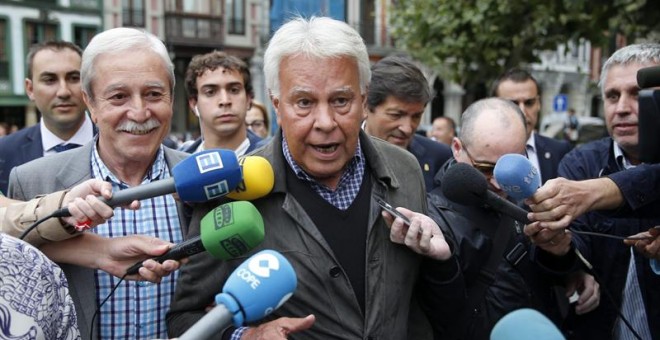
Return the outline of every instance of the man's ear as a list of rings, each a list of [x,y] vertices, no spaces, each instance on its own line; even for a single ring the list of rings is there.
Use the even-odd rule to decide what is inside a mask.
[[[189,108],[194,112],[197,117],[199,117],[199,111],[197,107],[197,100],[193,98],[189,98],[188,100]]]
[[[279,106],[281,102],[280,103],[280,99],[270,94],[270,96],[271,102],[275,110],[276,116],[276,121],[279,126],[281,126],[281,120]]]
[[[93,104],[93,101],[85,91],[82,91],[82,97],[85,104],[90,115],[90,117],[93,123],[97,124],[98,117],[97,117],[95,113],[96,111],[92,104]]]
[[[25,78],[25,81],[24,81],[26,93],[30,100],[33,101],[34,101],[34,95],[33,90],[34,92],[33,86],[33,82],[31,79],[27,78]]]

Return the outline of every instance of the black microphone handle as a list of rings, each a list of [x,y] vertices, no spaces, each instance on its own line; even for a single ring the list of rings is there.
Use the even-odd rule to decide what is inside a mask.
[[[233,316],[226,306],[222,304],[217,304],[212,310],[207,313],[183,334],[179,338],[179,340],[199,340],[210,339],[213,337],[217,337],[221,331],[232,324]]]
[[[107,205],[114,208],[114,207],[130,203],[135,200],[139,200],[171,194],[176,192],[175,179],[172,177],[166,179],[155,181],[150,183],[129,188],[115,192],[113,192],[111,199],[107,200],[100,196],[98,198]],[[65,217],[72,216],[67,208],[62,208],[53,213],[52,217]]]
[[[204,247],[200,235],[188,240],[183,242],[176,245],[172,248],[166,253],[153,259],[161,264],[168,259],[179,260],[186,257],[197,254],[206,250]],[[126,275],[130,275],[137,274],[139,269],[142,265],[143,261],[140,261],[131,267],[126,271]]]
[[[524,224],[530,224],[531,222],[527,217],[528,212],[522,208],[507,200],[499,196],[493,192],[487,189],[487,195],[486,202],[489,206],[495,210],[508,216]]]

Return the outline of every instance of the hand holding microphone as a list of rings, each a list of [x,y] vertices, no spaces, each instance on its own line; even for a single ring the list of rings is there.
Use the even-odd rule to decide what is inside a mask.
[[[264,240],[264,226],[262,217],[254,205],[247,201],[237,201],[224,204],[212,210],[201,219],[200,226],[200,236],[194,237],[177,245],[164,254],[153,259],[161,263],[169,259],[178,260],[205,251],[219,259],[225,260],[237,257],[251,250]],[[126,270],[127,275],[136,274],[142,265],[142,261]]]
[[[520,201],[524,200],[535,194],[541,183],[540,175],[538,171],[525,156],[518,154],[505,154],[498,159],[494,171],[495,179],[500,187],[510,196]],[[570,250],[571,240],[570,233],[566,233],[566,228],[554,229],[543,228],[539,223],[532,223],[528,220],[524,229],[525,234],[529,237],[531,241],[541,248],[553,254],[560,256],[566,254]]]
[[[130,203],[134,201],[175,193],[176,192],[182,201],[191,202],[203,202],[226,195],[242,181],[242,175],[238,160],[234,152],[230,150],[218,149],[210,149],[191,155],[172,168],[172,177],[123,190],[113,193],[112,198],[107,200],[101,197],[99,199],[109,206],[114,207]],[[71,215],[67,208],[63,208],[54,213],[52,217],[66,217]]]
[[[231,325],[238,327],[250,322],[258,321],[271,313],[287,301],[293,294],[297,285],[297,278],[292,266],[281,254],[272,250],[262,250],[243,262],[228,278],[221,293],[215,296],[217,305],[179,338],[181,340],[199,340],[208,339],[219,334],[222,330]],[[280,335],[286,337],[290,329],[279,327]],[[272,334],[268,339],[277,338],[276,334]],[[314,322],[311,316],[311,322],[307,328]],[[271,324],[281,319],[264,324]]]

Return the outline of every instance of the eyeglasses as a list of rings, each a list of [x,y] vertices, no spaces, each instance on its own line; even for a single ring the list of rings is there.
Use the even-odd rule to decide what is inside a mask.
[[[472,166],[479,171],[488,179],[492,178],[495,166],[495,164],[490,162],[485,162],[475,161],[473,157],[470,154],[465,145],[466,144],[462,144],[463,149],[470,160]]]
[[[517,100],[513,99],[509,99],[511,102],[518,106],[520,106],[522,103],[526,108],[530,108],[537,104],[538,96],[534,96],[536,97],[525,99]]]
[[[246,122],[247,127],[252,128],[261,128],[265,127],[265,123],[264,120],[255,120],[249,123]]]

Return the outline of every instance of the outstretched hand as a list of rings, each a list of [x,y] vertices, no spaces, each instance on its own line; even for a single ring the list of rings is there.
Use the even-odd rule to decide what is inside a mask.
[[[107,205],[96,196],[101,196],[106,199],[112,198],[112,184],[98,179],[90,179],[73,187],[63,198],[62,206],[66,206],[72,215],[61,219],[68,224],[74,226],[80,231],[94,227],[105,222],[113,216],[113,208]],[[140,207],[139,201],[134,201],[126,207],[134,210]]]
[[[162,264],[150,258],[161,255],[167,252],[173,244],[153,237],[142,235],[131,235],[129,236],[110,238],[105,238],[104,249],[101,253],[106,256],[99,256],[97,260],[98,269],[100,269],[121,278],[129,267],[140,261],[144,261],[143,266],[136,275],[126,276],[126,280],[151,281],[149,282],[160,283],[161,279],[179,268],[180,262],[173,260],[166,260]]]
[[[451,256],[451,251],[449,246],[445,239],[443,234],[438,225],[429,217],[420,213],[417,213],[402,207],[395,208],[410,220],[410,227],[400,218],[395,218],[389,213],[383,210],[382,215],[386,222],[390,227],[390,240],[395,243],[400,244],[404,244],[417,253],[424,255],[437,260],[448,260]]]
[[[286,340],[288,335],[306,330],[312,327],[315,321],[315,316],[311,314],[303,318],[294,318],[284,317],[268,322],[262,324],[257,327],[250,327],[244,332],[241,338],[243,340]]]

